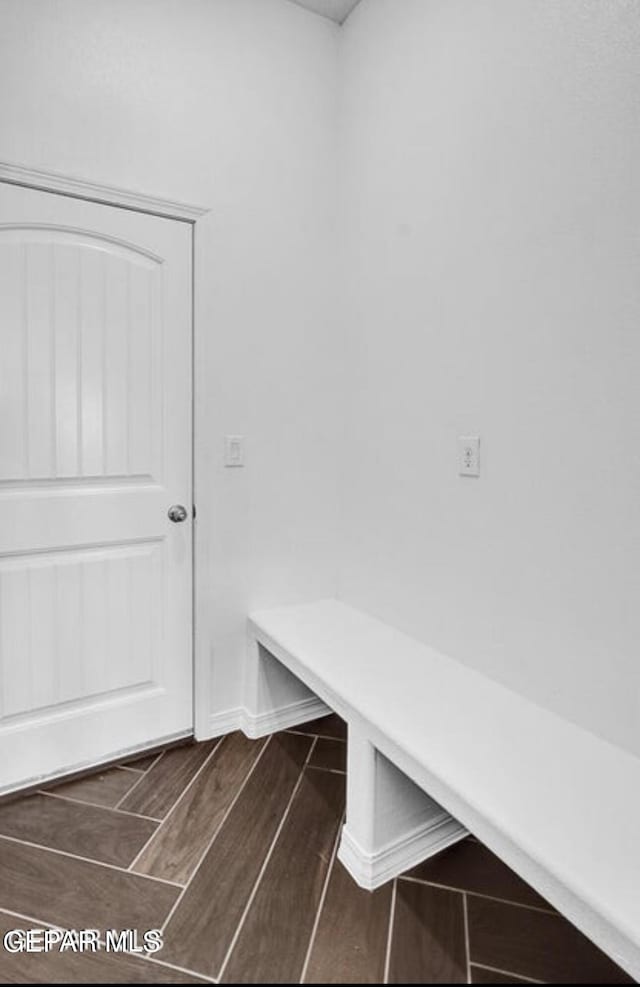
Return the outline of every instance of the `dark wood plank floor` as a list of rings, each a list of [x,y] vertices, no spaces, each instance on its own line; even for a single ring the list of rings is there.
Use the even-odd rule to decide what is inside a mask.
[[[287,983],[300,978],[333,847],[344,810],[344,777],[332,772],[305,769],[290,808],[240,932],[222,978],[225,983],[250,983],[254,981],[256,970],[267,983]],[[277,941],[287,948],[273,949]]]
[[[135,864],[135,871],[186,884],[199,864],[231,803],[238,793],[250,769],[261,751],[261,745],[249,740],[240,733],[234,733],[222,739],[214,755],[208,759],[200,773],[176,804]]]
[[[313,744],[312,737],[284,733],[271,738],[190,884],[166,931],[163,956],[178,964],[214,977],[219,975],[281,821]]]
[[[388,983],[396,983],[462,984],[467,981],[464,903],[462,896],[456,892],[416,882],[400,881],[397,886],[393,922],[392,941],[395,946],[390,955]]]
[[[143,777],[129,792],[119,807],[125,810],[161,819],[166,816],[216,745],[216,741],[208,741],[201,744],[194,744],[187,747],[173,748],[152,764]]]
[[[0,804],[0,942],[8,930],[55,926],[66,929],[163,929],[165,947],[156,954],[97,952],[10,953],[0,945],[0,983],[551,983],[632,983],[631,979],[477,840],[467,839],[372,894],[359,890],[335,856],[345,797],[346,730],[339,718],[331,716],[264,740],[252,741],[239,734],[202,744],[190,744],[130,760],[126,764]]]
[[[61,796],[71,799],[75,799],[86,803],[114,808],[120,803],[141,777],[144,769],[114,767],[98,773],[62,784],[56,787],[56,792]]]
[[[332,983],[379,984],[384,982],[393,884],[388,884],[370,894],[363,894],[339,861],[334,860],[327,887],[326,897],[319,915],[318,927],[314,938],[304,979],[305,983],[314,984]]]
[[[0,835],[14,838],[122,867],[128,867],[156,830],[156,823],[151,820],[57,797],[53,795],[36,793],[23,799],[0,805]]]

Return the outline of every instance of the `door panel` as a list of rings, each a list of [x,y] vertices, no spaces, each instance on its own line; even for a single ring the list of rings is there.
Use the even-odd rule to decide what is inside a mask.
[[[8,229],[0,225],[0,289],[10,357],[4,364],[5,400],[11,399],[11,414],[3,419],[0,448],[0,480],[72,477],[152,475],[159,477],[162,442],[162,372],[162,261],[127,248],[59,229]]]
[[[173,525],[166,515],[171,503],[191,504],[191,236],[190,225],[57,195],[0,184],[0,786],[7,789],[41,775],[64,771],[192,730],[191,667],[191,520]]]

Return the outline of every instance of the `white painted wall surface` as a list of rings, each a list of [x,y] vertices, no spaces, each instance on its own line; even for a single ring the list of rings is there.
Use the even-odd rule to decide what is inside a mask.
[[[630,0],[363,0],[344,26],[341,41],[344,104],[342,173],[348,344],[349,416],[346,437],[341,597],[615,742],[640,754],[640,603],[640,420],[638,390],[640,363],[640,4]],[[482,475],[478,480],[456,476],[456,435],[482,435]]]
[[[207,597],[206,639],[213,664],[212,713],[227,710],[239,702],[245,647],[245,615],[255,607],[335,593],[335,408],[332,274],[335,173],[336,25],[282,0],[0,0],[0,158],[212,207],[199,242],[198,270],[206,289],[200,309],[208,350],[201,349],[198,367],[203,428],[199,437],[198,487],[211,495],[199,503]],[[247,468],[223,469],[223,433],[246,435]]]
[[[213,668],[211,712],[223,713],[241,702],[245,614],[255,608],[333,595],[336,587],[337,503],[335,452],[343,392],[349,394],[342,467],[340,596],[633,751],[640,752],[638,636],[640,439],[637,393],[640,299],[638,272],[640,6],[633,0],[363,0],[341,31],[339,74],[336,25],[279,0],[0,0],[0,157],[211,206],[200,237],[201,321],[208,325],[197,366],[203,422],[199,444],[200,528],[204,555],[205,639]],[[482,433],[482,477],[477,481],[456,476],[456,435]],[[246,469],[223,469],[223,433],[247,435]],[[341,100],[340,196],[336,201],[335,121]],[[342,264],[346,290],[339,308],[333,296],[335,258]]]

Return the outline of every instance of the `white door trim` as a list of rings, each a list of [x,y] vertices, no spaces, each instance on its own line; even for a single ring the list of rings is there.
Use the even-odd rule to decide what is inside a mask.
[[[33,168],[12,162],[0,161],[0,182],[63,195],[188,223],[192,228],[192,352],[193,356],[192,381],[193,414],[192,431],[192,484],[194,505],[198,503],[200,495],[207,493],[197,487],[196,456],[202,433],[202,404],[196,391],[197,378],[195,367],[200,366],[195,353],[207,350],[200,346],[201,331],[199,313],[199,280],[197,276],[196,233],[198,222],[209,213],[210,209],[139,192],[102,184],[57,172]],[[202,628],[206,627],[207,606],[205,552],[198,534],[198,523],[192,524],[193,538],[193,727],[196,738],[202,739],[210,735],[210,701],[212,676],[209,650],[203,637]]]
[[[19,164],[0,161],[0,181],[44,191],[53,192],[100,203],[152,214],[157,216],[189,222],[193,224],[201,217],[207,213],[209,209],[142,193],[97,183],[51,171],[29,168]]]

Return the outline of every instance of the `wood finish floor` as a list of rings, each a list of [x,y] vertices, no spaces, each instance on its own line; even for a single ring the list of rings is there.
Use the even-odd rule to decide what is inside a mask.
[[[0,936],[15,928],[163,929],[164,949],[153,956],[137,953],[8,953],[0,944],[0,983],[482,983],[629,983],[634,982],[477,840],[471,837],[371,894],[358,889],[334,855],[344,813],[346,748],[344,725],[335,717],[327,717],[301,728],[253,742],[237,732],[218,740],[174,748],[0,804]]]

